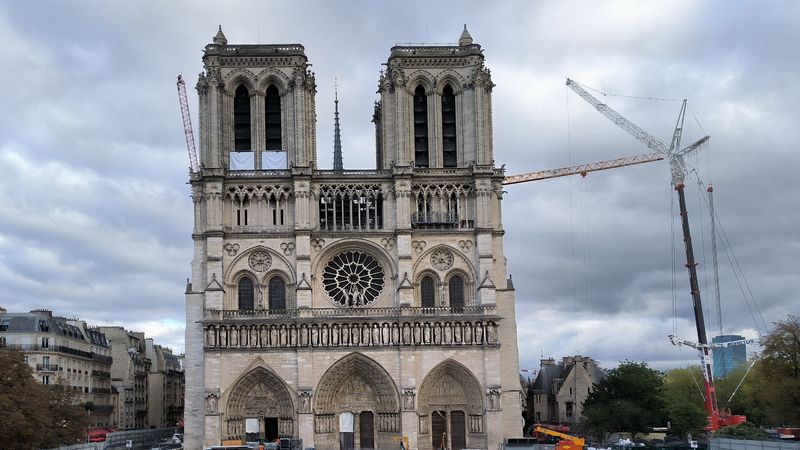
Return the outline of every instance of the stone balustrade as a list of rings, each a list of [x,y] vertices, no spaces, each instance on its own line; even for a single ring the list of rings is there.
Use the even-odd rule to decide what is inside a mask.
[[[493,319],[471,320],[467,317],[417,318],[324,322],[297,320],[277,322],[271,321],[204,321],[204,347],[208,350],[260,350],[302,348],[384,347],[411,346],[499,346],[497,321]]]

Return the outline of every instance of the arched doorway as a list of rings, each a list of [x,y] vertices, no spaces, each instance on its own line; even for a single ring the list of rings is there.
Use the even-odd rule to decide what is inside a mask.
[[[426,375],[420,387],[418,404],[419,424],[419,449],[437,449],[443,447],[455,450],[461,450],[468,447],[480,447],[485,445],[485,434],[483,428],[483,398],[481,386],[473,374],[464,366],[453,360],[446,360],[435,367]]]
[[[393,381],[385,369],[375,361],[359,353],[353,353],[339,360],[327,370],[320,380],[315,393],[314,409],[315,415],[315,447],[321,449],[338,449],[341,438],[345,449],[351,441],[354,446],[363,450],[371,448],[395,448],[398,444],[391,439],[400,432],[400,407],[398,391]]]
[[[251,441],[262,439],[269,441],[274,440],[278,437],[296,437],[294,413],[295,409],[291,393],[282,380],[274,373],[263,367],[257,367],[246,374],[236,383],[227,399],[226,406],[223,416],[224,435],[226,439],[244,439]]]

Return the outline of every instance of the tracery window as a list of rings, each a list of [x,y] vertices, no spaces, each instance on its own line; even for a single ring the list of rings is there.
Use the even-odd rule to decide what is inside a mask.
[[[250,102],[250,95],[248,90],[243,84],[237,88],[235,92],[233,110],[234,108],[234,147],[235,151],[251,151],[251,125]]]
[[[448,285],[449,304],[452,312],[463,312],[465,303],[464,298],[464,279],[459,275],[455,275],[450,278]]]
[[[383,290],[385,280],[384,271],[380,264],[371,256],[366,253],[355,250],[350,250],[339,253],[328,262],[323,272],[322,279],[323,287],[330,298],[340,305],[350,307],[367,305],[376,300]]]
[[[254,310],[254,282],[250,277],[246,276],[241,278],[238,284],[238,304],[239,310]]]
[[[457,167],[456,115],[455,98],[452,86],[448,85],[444,87],[441,98],[442,118],[442,137],[443,159],[443,167]]]
[[[380,186],[376,185],[324,185],[320,187],[319,200],[319,211],[320,229],[327,230],[349,230],[353,229],[366,230],[383,229],[382,215],[383,209],[383,195]]]
[[[414,135],[415,167],[429,167],[428,140],[428,119],[427,96],[423,87],[420,85],[415,90],[413,99],[414,127]]]
[[[412,212],[411,223],[413,228],[433,229],[446,228],[472,228],[474,224],[474,205],[470,205],[473,199],[471,187],[466,184],[413,184],[412,189],[412,197],[416,203],[416,211]]]
[[[265,128],[266,150],[282,150],[281,119],[281,101],[279,91],[275,85],[271,85],[266,89],[265,106]]]
[[[276,275],[271,278],[268,285],[269,297],[268,302],[270,311],[278,311],[286,309],[286,287],[285,282],[282,277]]]
[[[422,278],[420,285],[420,294],[421,306],[424,308],[433,308],[436,306],[435,295],[435,283],[434,279],[429,275],[427,275]]]

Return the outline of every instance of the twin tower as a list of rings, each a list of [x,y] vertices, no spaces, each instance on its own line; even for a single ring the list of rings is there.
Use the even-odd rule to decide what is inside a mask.
[[[480,45],[474,43],[465,26],[457,45],[394,46],[379,80],[380,100],[375,103],[376,168],[372,170],[320,170],[317,166],[315,82],[302,45],[230,45],[221,29],[206,47],[197,87],[200,109],[200,169],[190,174],[194,212],[192,277],[186,291],[186,351],[185,448],[198,449],[228,441],[302,439],[303,448],[396,448],[404,438],[412,448],[497,448],[504,438],[521,436],[521,398],[513,288],[504,260],[501,206],[503,171],[494,166],[492,143],[491,80]]]

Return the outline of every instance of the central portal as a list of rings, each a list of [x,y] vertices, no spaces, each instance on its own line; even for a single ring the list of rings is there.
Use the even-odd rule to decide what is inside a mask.
[[[359,449],[396,448],[398,444],[391,439],[400,433],[400,413],[399,393],[391,378],[383,367],[373,360],[359,353],[353,353],[342,358],[327,370],[321,379],[314,399],[315,427],[314,441],[318,449],[337,449],[340,438],[349,438]],[[343,423],[350,424],[347,430],[341,428]]]

